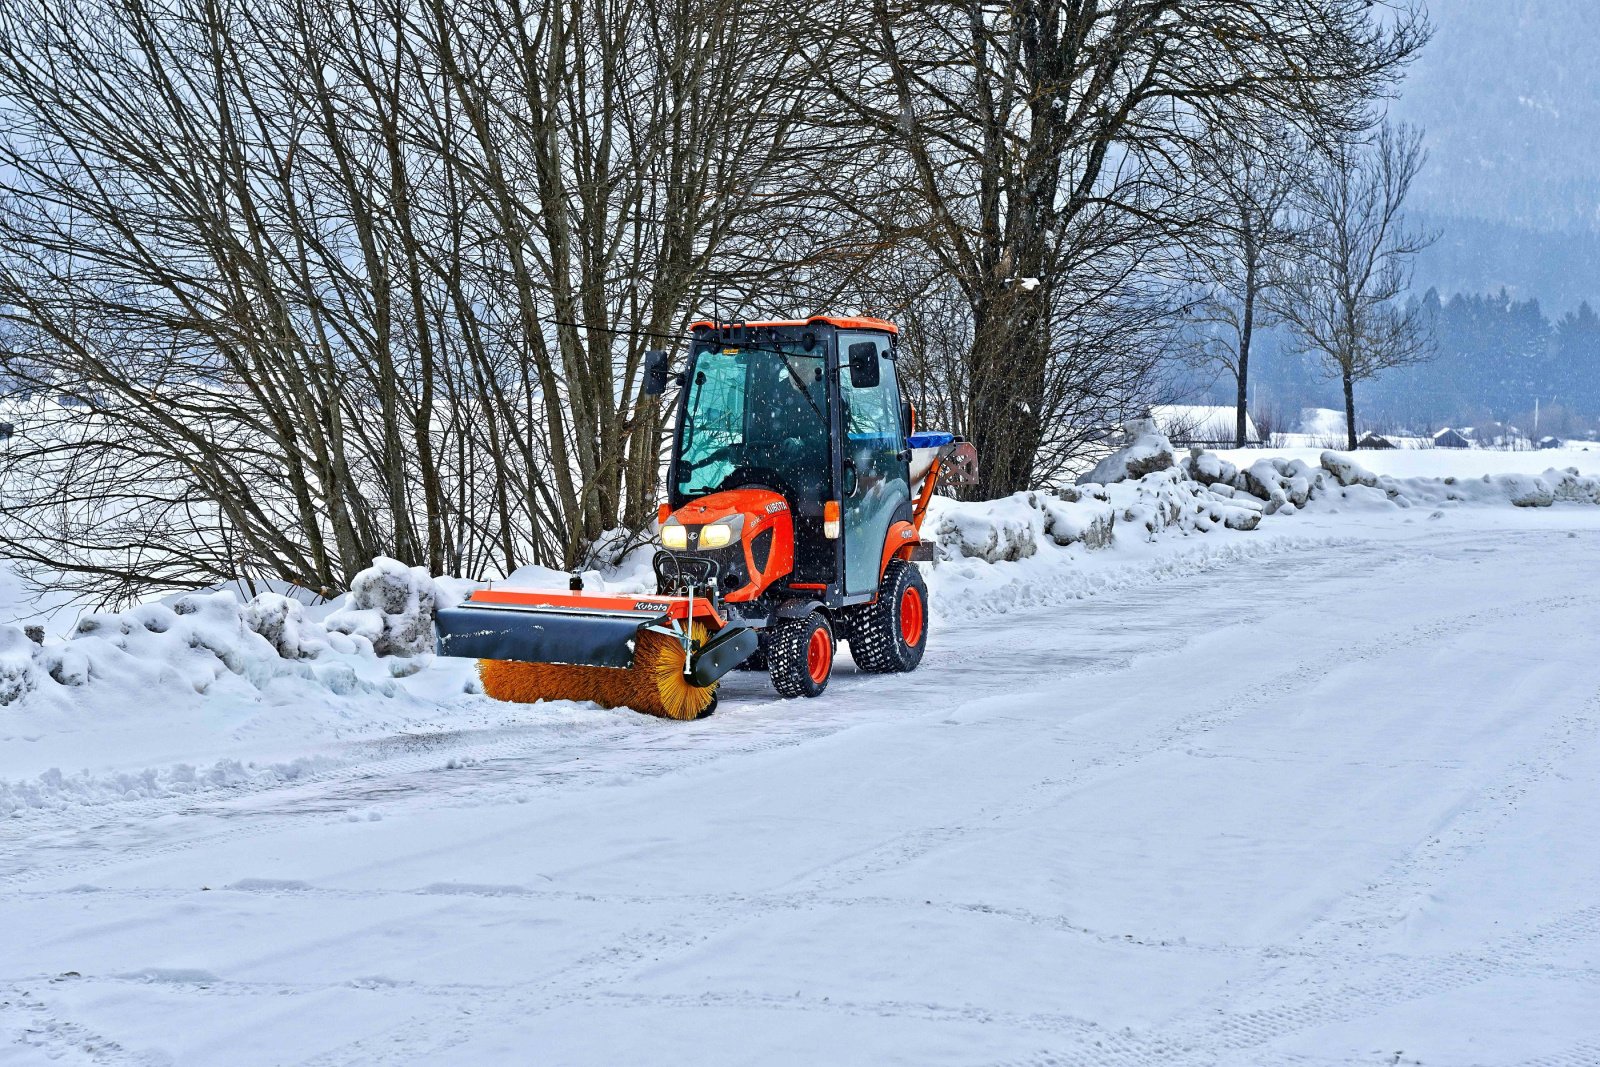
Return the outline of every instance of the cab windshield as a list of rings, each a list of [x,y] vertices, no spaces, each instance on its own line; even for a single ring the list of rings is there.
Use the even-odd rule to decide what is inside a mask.
[[[823,500],[830,484],[824,351],[819,345],[806,353],[797,343],[769,342],[757,347],[706,347],[697,352],[684,410],[675,488],[681,496],[694,497],[747,485],[763,485],[783,493],[796,508]]]

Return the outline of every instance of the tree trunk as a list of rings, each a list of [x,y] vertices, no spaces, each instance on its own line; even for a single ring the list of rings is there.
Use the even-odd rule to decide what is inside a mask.
[[[1347,446],[1349,451],[1355,451],[1357,447],[1354,394],[1354,378],[1347,368],[1343,374],[1343,383],[1347,429]]]
[[[975,311],[968,424],[979,459],[980,482],[971,490],[972,499],[993,499],[1031,488],[1034,465],[1042,434],[1038,413],[1042,408],[1047,347],[1040,320],[1043,288],[1029,294],[1011,290],[981,301]]]
[[[1235,448],[1246,447],[1247,439],[1249,358],[1253,335],[1257,281],[1257,270],[1253,252],[1247,250],[1248,261],[1246,267],[1244,296],[1237,364],[1236,435]]]

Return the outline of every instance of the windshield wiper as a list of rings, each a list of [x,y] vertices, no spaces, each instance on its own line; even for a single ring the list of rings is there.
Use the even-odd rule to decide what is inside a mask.
[[[791,363],[789,354],[780,349],[772,349],[780,356],[787,371],[809,405],[816,414],[819,420],[826,426],[827,420],[826,416],[810,393],[802,377]]]

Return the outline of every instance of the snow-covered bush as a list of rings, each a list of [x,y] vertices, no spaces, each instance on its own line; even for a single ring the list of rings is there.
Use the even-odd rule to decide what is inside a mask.
[[[378,557],[369,568],[359,573],[353,581],[347,604],[327,617],[324,624],[329,631],[365,638],[379,656],[410,656],[433,652],[435,639],[434,616],[437,606],[451,606],[460,599],[456,592],[438,582],[423,567],[408,567],[393,558]]]
[[[34,659],[35,644],[26,637],[22,630],[8,625],[0,625],[0,706],[11,705],[36,686],[37,670]]]

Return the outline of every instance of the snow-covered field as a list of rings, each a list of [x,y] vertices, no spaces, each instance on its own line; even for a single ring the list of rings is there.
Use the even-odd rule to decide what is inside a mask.
[[[909,677],[858,676],[845,658],[823,699],[778,702],[760,675],[733,674],[716,717],[689,725],[574,705],[510,707],[469,694],[466,667],[437,665],[397,679],[358,663],[343,695],[292,675],[254,695],[231,681],[208,699],[162,701],[158,686],[116,700],[90,688],[80,715],[51,702],[0,707],[0,786],[13,800],[0,825],[0,1064],[794,1064],[1555,1065],[1600,1064],[1600,655],[1600,506],[1342,506],[1330,500],[1247,531],[1139,538],[1121,524],[1112,551],[1046,550],[1015,563],[942,563],[930,579],[939,615],[927,660]],[[1501,473],[1586,464],[1538,453]],[[1361,454],[1379,473],[1430,474],[1381,466],[1419,453]]]

